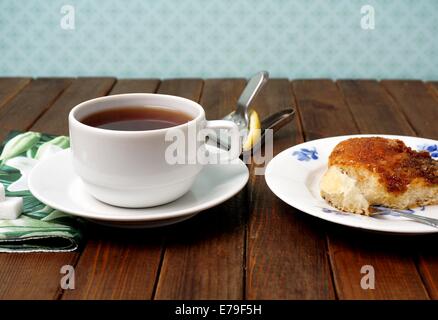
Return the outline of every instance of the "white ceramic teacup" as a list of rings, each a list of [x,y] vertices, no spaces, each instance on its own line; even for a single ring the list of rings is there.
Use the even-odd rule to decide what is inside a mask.
[[[229,131],[231,138],[231,148],[226,156],[227,161],[238,157],[240,153],[240,140],[238,127],[232,122],[220,120],[206,121],[204,109],[197,103],[181,97],[157,94],[136,93],[109,96],[88,100],[74,107],[69,114],[69,127],[74,170],[82,180],[87,191],[96,198],[101,201],[112,205],[124,207],[148,207],[168,203],[184,195],[191,187],[206,161],[199,161],[199,151],[204,147],[205,141],[197,138],[189,133],[207,129],[225,129]],[[192,120],[187,123],[163,129],[140,131],[124,131],[110,130],[84,125],[81,120],[93,113],[115,108],[119,109],[124,106],[143,106],[168,108],[181,111],[191,116]],[[186,151],[184,163],[173,164],[166,160],[166,151],[174,143],[188,144],[180,146]],[[166,141],[166,135],[175,131],[184,134],[185,139],[178,141]]]

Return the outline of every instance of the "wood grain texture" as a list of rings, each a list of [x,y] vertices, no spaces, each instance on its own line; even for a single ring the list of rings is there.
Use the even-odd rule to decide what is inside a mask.
[[[21,92],[16,98],[6,105],[4,109],[15,108],[7,113],[8,119],[15,121],[16,125],[11,124],[11,129],[31,130],[56,134],[68,134],[67,115],[71,108],[82,101],[106,94],[115,80],[96,78],[87,78],[74,80],[52,79],[43,79],[34,81]],[[7,281],[28,284],[21,289],[17,291],[11,286],[6,285],[1,287],[2,295],[6,298],[54,299],[59,297],[62,293],[59,283],[61,278],[60,269],[64,264],[75,265],[80,253],[74,252],[72,253],[47,253],[19,255],[14,258],[25,272],[20,272],[20,269],[13,269],[10,264],[2,270],[8,276]],[[0,254],[0,265],[8,264],[8,257]],[[29,124],[34,122],[29,115],[40,118],[29,128]]]
[[[49,254],[0,254],[0,299],[298,299],[438,299],[438,256],[435,247],[436,235],[409,237],[368,233],[327,223],[302,213],[277,199],[267,187],[263,176],[254,175],[255,170],[262,167],[250,163],[250,180],[247,187],[230,200],[187,221],[173,226],[147,230],[117,230],[89,224],[88,241],[82,252]],[[302,141],[343,134],[370,133],[414,134],[437,139],[438,129],[434,124],[438,108],[438,83],[395,80],[379,82],[373,81],[342,80],[337,83],[327,80],[298,80],[291,83],[285,79],[272,79],[253,104],[262,118],[277,110],[296,105],[299,116],[275,135],[274,154]],[[67,134],[67,113],[79,102],[102,95],[135,92],[155,92],[178,95],[200,102],[206,110],[208,119],[217,119],[232,110],[245,84],[243,79],[217,79],[204,81],[197,79],[150,80],[138,79],[115,80],[111,78],[45,79],[0,78],[0,138],[4,139],[9,130],[35,130],[58,134]],[[62,292],[59,287],[60,269],[65,263],[76,267],[76,289]],[[373,265],[376,275],[376,290],[363,290],[360,285],[363,265]]]
[[[194,101],[199,101],[203,88],[203,80],[199,79],[168,79],[170,80],[165,80],[161,82],[157,93],[173,95],[181,96]]]
[[[331,80],[297,80],[292,83],[295,94],[297,100],[297,104],[301,118],[305,140],[311,140],[338,135],[357,133],[355,122],[347,105],[342,99],[336,86]]]
[[[16,78],[10,77],[12,78],[0,78],[0,108],[5,104],[11,99],[27,85],[30,83],[31,79],[29,78]]]
[[[365,232],[356,230],[349,230],[336,226],[329,233],[329,252],[339,299],[424,299],[428,299],[428,295],[417,270],[414,261],[415,252],[412,245],[406,237],[387,235],[369,234]],[[361,286],[361,280],[366,275],[362,271],[363,266],[373,266],[375,273],[375,289],[364,290]]]
[[[0,109],[0,128],[2,129],[0,135],[0,140],[3,140],[8,132],[12,130],[28,130],[32,125],[54,102],[58,97],[71,83],[71,79],[38,79],[33,81],[28,85],[17,95]]]
[[[342,80],[336,82],[343,95],[346,102],[350,108],[358,127],[362,133],[398,134],[399,135],[413,135],[414,131],[408,124],[405,117],[396,106],[391,98],[378,82],[373,80]]]
[[[202,212],[197,216],[187,221],[169,228],[165,253],[156,292],[155,299],[242,299],[243,297],[244,244],[245,240],[245,220],[247,204],[245,188],[237,195],[219,206]],[[207,119],[217,119],[229,113],[234,107],[245,84],[245,80],[207,80],[204,84],[202,96],[200,100],[201,105],[205,108]],[[163,86],[168,90],[169,86]]]
[[[405,238],[392,236],[372,234],[355,230],[348,230],[340,226],[330,225],[328,231],[329,251],[338,297],[342,299],[424,299],[428,297],[421,280],[412,257],[414,253],[410,244]],[[346,111],[333,115],[337,120],[325,123],[326,129],[334,135],[361,133],[380,133],[405,134],[412,133],[412,130],[397,109],[389,97],[385,95],[385,91],[374,81],[339,81],[337,86],[341,89],[336,93],[336,85],[332,82],[333,92],[330,104],[348,105],[355,120],[352,120]],[[362,277],[361,268],[365,265],[370,265],[374,267],[376,274],[376,288],[372,290],[363,290],[360,283]],[[313,84],[313,93],[321,96],[328,88],[320,89],[317,82]],[[350,132],[344,132],[347,126]],[[320,111],[314,110],[315,116]]]
[[[249,185],[249,227],[247,241],[247,269],[246,298],[251,299],[330,299],[334,297],[329,265],[326,254],[325,233],[321,228],[322,224],[318,221],[285,204],[272,193],[267,186],[263,175],[254,175],[257,166],[253,165]],[[296,105],[289,81],[285,79],[275,79],[269,81],[254,103],[254,108],[260,113],[261,119],[279,110]],[[285,149],[302,141],[303,137],[298,117],[293,121],[276,133],[274,140],[274,155]]]
[[[71,84],[47,112],[33,125],[32,129],[35,131],[59,135],[68,135],[68,115],[71,109],[78,104],[87,100],[106,95],[111,89],[115,82],[115,78],[79,78],[74,80]]]
[[[155,93],[160,83],[160,80],[154,79],[118,79],[117,82],[112,89],[110,93],[112,95],[116,94],[133,93]]]
[[[0,256],[0,300],[19,299],[31,299],[52,300],[57,299],[60,293],[60,282],[63,275],[60,272],[62,265],[74,265],[78,253],[1,253]]]
[[[0,299],[55,299],[59,296],[61,276],[60,269],[63,265],[74,263],[77,253],[39,254],[35,253],[17,254],[2,253],[0,257]],[[34,80],[14,98],[1,109],[0,116],[0,136],[3,140],[9,130],[27,130],[40,114],[50,107],[51,105],[64,89],[70,84],[69,80],[62,79],[50,80]]]
[[[99,227],[95,225],[90,225],[88,231],[89,239],[75,267],[76,275],[76,289],[63,291],[62,300],[81,299],[151,299],[160,262],[162,243],[162,230],[128,230]]]
[[[418,267],[424,283],[427,290],[429,294],[430,298],[437,300],[438,298],[438,257],[436,247],[436,243],[438,239],[436,235],[426,237],[421,237],[423,238],[415,243],[423,246],[419,251]]]
[[[406,114],[410,123],[414,128],[418,136],[431,138],[438,140],[438,127],[435,120],[438,119],[438,83],[434,82],[426,84],[420,81],[411,81],[393,80],[391,81],[382,81],[383,85],[394,98],[402,111]],[[413,244],[417,248],[418,256],[418,267],[424,283],[429,295],[432,299],[438,299],[438,257],[435,244],[438,239],[437,235],[430,235],[416,238]]]
[[[434,96],[438,98],[438,81],[431,81],[433,82],[428,82],[427,87],[428,85],[428,87],[434,95]]]
[[[433,95],[432,89],[428,88],[422,81],[387,80],[380,83],[394,99],[402,112],[406,117],[418,136],[427,138],[438,139],[437,121],[438,117],[438,100]]]
[[[424,283],[431,298],[434,299],[438,299],[438,257],[435,244],[438,239],[438,235],[432,235],[428,236],[424,236],[417,240],[414,245],[420,248],[419,253],[418,267],[423,278]],[[438,82],[431,82],[424,85],[426,89],[420,87],[420,91],[424,93],[426,91],[430,94],[430,98],[422,94],[421,101],[426,101],[424,105],[419,105],[420,108],[427,108],[427,116],[438,110]],[[436,118],[424,123],[428,126],[427,131],[430,136],[438,140],[438,127],[435,123],[437,118]],[[420,109],[419,112],[423,112]],[[431,125],[427,124],[431,123]]]
[[[151,299],[160,262],[163,238],[163,233],[161,229],[137,230],[130,230],[103,228],[90,224],[88,232],[89,240],[76,266],[77,279],[76,283],[77,289],[65,291],[61,299]],[[159,83],[157,80],[137,80],[118,80],[109,94],[116,94],[138,92],[155,92]]]

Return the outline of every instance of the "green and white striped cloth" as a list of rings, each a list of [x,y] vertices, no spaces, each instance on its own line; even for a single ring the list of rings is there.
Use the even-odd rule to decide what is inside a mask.
[[[0,182],[4,185],[7,197],[19,196],[23,198],[23,214],[16,220],[0,220],[0,252],[63,252],[76,250],[81,242],[82,236],[81,228],[82,220],[51,208],[37,200],[29,191],[27,185],[27,175],[32,167],[38,162],[53,153],[69,147],[69,138],[64,136],[59,137],[33,132],[11,132],[0,148]]]

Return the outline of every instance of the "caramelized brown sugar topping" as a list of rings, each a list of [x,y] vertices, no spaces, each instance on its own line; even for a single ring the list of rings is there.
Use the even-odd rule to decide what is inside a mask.
[[[406,191],[408,186],[414,179],[419,178],[423,180],[426,185],[438,185],[438,161],[432,159],[429,153],[425,151],[417,152],[406,146],[401,140],[389,139],[378,137],[370,137],[368,138],[353,138],[340,142],[333,150],[329,158],[329,166],[335,165],[342,166],[352,166],[363,167],[379,175],[380,182],[385,185],[388,192],[398,193],[402,193]]]

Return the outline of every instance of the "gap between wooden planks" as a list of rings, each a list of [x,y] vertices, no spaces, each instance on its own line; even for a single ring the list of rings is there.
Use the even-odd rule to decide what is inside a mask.
[[[0,78],[0,108],[7,103],[13,98],[26,86],[31,82],[31,78]]]
[[[78,273],[87,274],[78,284],[88,290],[64,293],[63,299],[82,298],[103,299],[101,298],[166,299],[177,298],[181,299],[196,298],[233,298],[240,291],[242,272],[233,272],[234,263],[228,266],[229,259],[222,255],[233,251],[240,238],[218,231],[218,226],[230,227],[229,219],[224,219],[222,210],[216,209],[212,212],[203,212],[202,216],[181,224],[148,232],[148,236],[129,237],[127,232],[120,231],[119,236],[97,233],[96,239],[92,239],[85,248],[77,266]],[[162,82],[157,91],[161,93],[180,95],[198,101],[203,88],[201,80],[168,80]],[[217,105],[209,106],[209,101],[202,101],[208,116],[214,118]],[[228,269],[230,277],[236,278],[224,284],[216,279],[222,279],[221,274],[227,274]],[[216,95],[212,92],[211,99],[221,100],[220,89]],[[244,255],[241,247],[234,259],[238,259]],[[125,85],[119,92],[125,92],[130,89]],[[229,81],[226,88],[233,88],[233,83]],[[210,85],[206,84],[204,91],[209,90]],[[229,97],[225,94],[224,105]],[[212,80],[212,84],[222,84]],[[216,239],[215,234],[221,237]]]
[[[403,112],[412,127],[418,136],[438,140],[438,129],[436,122],[438,119],[438,83],[436,82],[425,84],[421,81],[415,80],[410,81],[392,80],[382,81],[382,84]],[[438,257],[435,244],[437,239],[436,235],[430,235],[419,237],[412,242],[412,246],[414,246],[418,252],[416,256],[418,268],[431,299],[438,299]]]
[[[90,224],[87,232],[89,239],[75,266],[76,273],[77,289],[70,291],[63,291],[62,299],[118,299],[123,298],[130,299],[149,298],[153,286],[144,280],[155,276],[156,269],[159,261],[161,240],[160,236],[155,232],[154,241],[147,242],[153,238],[153,233],[146,237],[142,237],[137,233],[125,230],[109,229]],[[142,80],[118,80],[112,88],[109,94],[136,92],[155,92],[159,84],[159,80]],[[50,117],[56,118],[57,114],[61,113],[64,117],[70,110],[73,105],[53,113]]]
[[[331,225],[327,227],[329,251],[338,297],[342,299],[428,299],[428,294],[425,289],[413,258],[418,250],[406,237],[371,234],[354,230],[350,230],[339,226]],[[407,121],[405,116],[379,83],[375,81],[338,81],[337,85],[329,80],[317,80],[313,81],[294,81],[293,85],[302,117],[303,124],[308,140],[330,136],[357,133],[379,133],[411,135],[415,133]],[[376,290],[364,290],[360,287],[361,267],[368,264],[373,265],[376,271]]]
[[[3,140],[8,130],[32,130],[56,134],[68,134],[67,125],[67,113],[73,106],[82,101],[106,94],[111,88],[116,79],[104,78],[81,78],[79,79],[37,79],[32,81],[13,99],[0,109],[0,121],[3,129],[0,133]],[[45,253],[13,254],[0,255],[2,283],[0,290],[0,297],[10,299],[57,299],[61,293],[59,285],[61,267],[66,264],[75,265],[80,252],[70,253]]]
[[[243,278],[245,219],[246,211],[246,192],[244,188],[238,195],[218,206],[205,211],[185,222],[170,227],[166,235],[166,249],[164,253],[161,270],[156,287],[154,299],[243,299]],[[221,80],[216,80],[206,80],[202,88],[195,100],[199,100],[206,111],[207,119],[217,119],[232,111],[245,84],[245,80]],[[172,89],[171,93],[176,93]]]
[[[0,299],[55,299],[59,288],[59,271],[62,265],[73,263],[76,253],[56,254],[24,254],[0,254]],[[5,80],[1,82],[2,89],[9,88],[9,93],[3,92],[5,99],[1,102],[0,113],[0,139],[4,140],[10,130],[28,130],[34,121],[51,106],[56,99],[71,83],[71,79],[39,79],[28,82],[27,86],[22,86],[23,82],[19,81],[16,88]]]
[[[308,216],[289,206],[274,196],[267,186],[263,176],[251,175],[249,185],[249,203],[250,211],[247,241],[247,265],[246,298],[251,299],[334,299],[335,296],[331,277],[330,268],[326,253],[325,233],[322,222]],[[254,107],[259,112],[262,118],[276,111],[297,105],[291,90],[290,83],[287,79],[270,80],[255,102]],[[303,141],[302,128],[297,114],[293,121],[276,134],[274,138],[274,155],[287,148]]]
[[[270,248],[275,248],[275,242],[280,243],[282,239],[287,241],[288,235],[285,239],[283,235],[278,238],[271,239],[272,235],[270,233],[274,228],[271,226],[281,226],[281,222],[286,222],[285,218],[281,217],[282,218],[275,217],[274,222],[270,220],[259,224],[256,219],[265,219],[268,217],[259,212],[251,215],[250,220],[250,226],[248,231],[247,244],[248,245],[247,258],[246,256],[248,266],[246,286],[246,297],[250,298],[255,297],[263,298],[264,294],[266,295],[279,296],[280,298],[289,297],[302,297],[317,296],[322,297],[324,294],[330,298],[330,281],[328,282],[328,286],[322,286],[322,288],[328,288],[328,290],[319,291],[312,287],[313,292],[317,294],[309,294],[310,290],[299,284],[297,286],[294,282],[294,272],[287,272],[297,267],[295,260],[288,260],[287,254],[283,262],[281,259],[275,259],[275,255],[264,257],[264,253]],[[14,258],[16,257],[20,257],[20,255],[10,255],[12,258],[2,262],[2,258],[0,255],[0,265],[14,265],[18,264],[22,267],[16,271],[14,275],[7,267],[2,274],[4,279],[13,277],[19,275],[18,279],[14,277],[14,282],[9,281],[3,282],[5,290],[0,293],[0,295],[7,297],[22,296],[24,292],[29,297],[51,298],[53,294],[53,289],[54,285],[58,286],[59,280],[58,271],[61,265],[68,260],[58,259],[53,260],[52,258],[58,256],[53,254],[46,258],[45,255],[37,255],[34,257],[28,259]],[[4,124],[8,124],[7,120],[14,122],[19,126],[15,127],[10,129],[24,128],[21,130],[25,130],[37,119],[32,119],[32,116],[37,118],[41,116],[41,112],[44,113],[53,101],[69,84],[69,80],[59,80],[67,82],[63,85],[59,85],[58,81],[41,80],[37,80],[37,83],[32,84],[31,88],[26,90],[24,96],[28,98],[26,99],[22,97],[14,102],[13,95],[9,97],[7,103],[2,103],[5,108],[0,108],[0,123]],[[118,269],[124,265],[121,261],[121,264],[113,268],[121,273],[106,280],[115,280],[115,286],[101,285],[100,290],[95,290],[94,293],[84,294],[85,296],[97,298],[102,297],[118,297],[133,296],[143,298],[148,295],[147,290],[139,293],[145,287],[143,286],[136,287],[132,290],[127,289],[127,291],[121,290],[123,288],[129,288],[130,284],[123,276],[123,271],[127,272],[131,270],[127,269]],[[106,270],[108,261],[112,259],[108,252],[116,251],[104,246],[101,249],[100,244],[95,245],[100,248],[99,250],[104,252],[98,254],[97,263],[102,269],[96,268],[96,274],[91,276],[91,280],[95,278],[96,282],[91,281],[91,283],[101,282],[105,282],[105,278],[99,278],[99,271]],[[55,116],[57,112],[52,111],[41,117],[35,124],[35,128],[44,128],[44,118],[52,127],[53,133],[62,134],[63,125],[59,125],[59,118]],[[63,108],[62,105],[70,103],[74,105],[75,103],[72,99],[77,95],[73,94],[76,90],[80,90],[81,87],[76,80],[76,89],[72,89],[64,95],[60,97],[61,102],[58,103],[60,109],[57,111],[65,114],[68,113],[69,108]],[[158,298],[162,297],[164,298],[174,295],[173,290],[175,286],[180,286],[182,281],[183,282],[188,280],[180,279],[180,283],[169,285],[167,281],[163,280],[163,289],[155,288]],[[259,194],[261,196],[267,193],[260,192],[264,190],[261,188],[257,191],[258,187],[257,186],[249,191],[251,200],[256,200],[258,204],[263,204],[268,207],[277,207],[277,203],[271,206],[269,202],[260,197],[256,198],[252,196]],[[319,109],[327,107],[331,110],[333,106],[329,103],[326,102],[331,100],[330,95],[337,95],[330,91],[328,100],[327,96],[323,99],[318,98],[311,102],[312,107]],[[377,100],[361,102],[359,100],[359,106],[364,103],[364,105],[377,103],[379,106],[383,99],[384,105],[388,103],[386,98],[382,98],[381,96],[380,90],[374,91],[376,88],[371,87],[367,89],[372,91],[372,97],[377,96]],[[196,292],[197,288],[202,288],[202,286],[210,287],[211,288],[215,286],[210,284],[202,285],[202,280],[206,281],[206,278],[202,278],[200,282],[194,281],[193,289],[186,292],[183,290],[178,293],[176,293],[183,297],[198,293],[192,293]],[[430,260],[427,260],[420,265],[423,277],[426,277],[426,282],[429,276],[432,280],[436,273],[430,267]],[[309,283],[318,286],[325,282],[326,277],[321,277],[320,273],[308,272],[311,276],[309,278]],[[54,271],[56,281],[53,281],[47,277],[37,277],[36,281],[32,277],[35,270],[39,270],[46,274],[51,270]],[[38,289],[38,292],[30,290],[15,290],[12,293],[12,287],[17,283],[23,283],[27,284],[30,280],[29,287],[25,285],[23,289],[28,289],[33,283],[33,287]],[[32,115],[26,114],[23,123],[19,123],[16,116],[20,114],[20,110],[32,111]],[[271,85],[272,83],[267,87],[271,87],[270,91],[273,92],[284,94],[284,89],[280,90],[283,85]],[[275,272],[271,272],[264,275],[262,273],[258,273],[256,268],[263,269],[271,269],[270,271],[280,271],[277,278]],[[353,292],[348,292],[348,290],[354,291],[356,288],[347,288],[346,292],[341,291],[338,293],[341,298],[346,297]],[[94,97],[92,92],[100,93],[102,89],[98,84],[99,80],[94,80],[94,85],[98,86],[95,90],[91,90],[90,97]],[[122,254],[122,262],[127,257],[131,256],[131,250],[122,246],[122,251],[125,250],[125,255]],[[355,273],[347,273],[346,280],[349,280],[347,276],[352,276],[351,283],[357,283],[357,278]],[[39,97],[37,93],[42,88],[48,91],[47,97]],[[303,219],[309,219],[309,223],[310,233],[314,232],[314,228],[312,218],[307,217]],[[127,86],[132,88],[138,85],[141,89],[141,82],[137,82],[134,80],[129,80],[134,82]],[[169,261],[180,261],[177,256],[181,256],[177,250],[176,258],[172,257],[175,255],[171,254],[170,255]],[[307,114],[306,117],[311,120],[306,121],[306,124],[317,122],[317,120],[313,119],[311,114]],[[318,132],[313,132],[310,130],[305,135],[310,137],[313,135],[316,137],[322,133]],[[48,286],[42,290],[39,287],[38,282],[49,282]],[[280,214],[290,214],[290,208],[284,207],[280,212]],[[429,290],[436,288],[436,277],[434,282],[430,282],[428,286]],[[188,253],[195,251],[196,255],[197,250],[187,245],[185,249]],[[21,110],[19,106],[28,99],[32,98],[31,104],[25,104]],[[264,98],[260,98],[260,107],[263,108],[263,105],[266,105],[266,97]],[[291,243],[286,242],[286,248],[291,249],[296,242],[292,241]],[[89,80],[88,85],[83,85],[85,90],[86,88],[93,87],[93,80]],[[46,270],[47,261],[51,261],[50,266],[55,265],[55,268],[49,268],[50,270]],[[309,103],[305,97],[299,104],[305,105]],[[168,85],[170,87],[181,87],[181,84]],[[281,272],[281,268],[282,264],[286,266],[285,271]],[[407,284],[402,284],[402,290],[409,290],[409,288],[403,287]],[[418,295],[418,287],[414,291],[413,295]],[[266,259],[266,264],[262,261],[260,264],[259,259]],[[316,279],[322,279],[324,282],[312,281]],[[264,290],[263,285],[267,285],[268,290]],[[320,260],[323,262],[319,265],[324,267],[324,260]],[[379,254],[383,254],[381,252],[377,254],[379,262],[380,260]],[[109,85],[104,83],[103,89],[105,92],[105,86]],[[391,279],[385,283],[389,283],[395,280]],[[404,275],[407,277],[411,274],[409,272]],[[189,281],[194,277],[192,272],[192,278],[188,276]],[[115,294],[113,293],[120,290],[120,294]],[[278,206],[286,206],[279,202]],[[141,282],[141,277],[139,278],[133,277]],[[390,293],[386,298],[394,296]],[[360,107],[355,111],[359,112],[361,111]],[[345,266],[351,270],[351,265]],[[386,255],[385,249],[383,250],[384,257]],[[267,243],[268,244],[266,248],[262,246]],[[169,275],[165,277],[174,277],[174,275]],[[313,270],[319,271],[318,268],[313,268]],[[37,110],[32,110],[34,105]],[[285,148],[290,145],[285,143]],[[185,261],[189,259],[184,258],[181,260]],[[354,94],[350,99],[354,100]],[[2,130],[0,134],[6,134]],[[105,294],[105,293],[108,289],[109,294]],[[436,90],[433,87],[431,83],[432,90]],[[251,212],[255,209],[252,206]],[[137,265],[133,270],[137,270]],[[119,287],[118,282],[123,287]],[[391,263],[387,266],[392,267]],[[120,89],[122,93],[125,90]],[[430,107],[433,113],[433,107]],[[250,238],[256,234],[256,237]],[[305,284],[307,283],[302,281],[300,282]],[[240,290],[236,290],[232,292],[237,292]],[[71,98],[67,98],[70,94]],[[97,252],[92,250],[89,252]],[[251,263],[255,264],[251,267]],[[396,268],[394,272],[398,272]],[[348,259],[343,260],[348,262]],[[399,123],[400,119],[396,121]],[[142,265],[140,261],[140,268]],[[334,270],[335,276],[336,278],[336,273]],[[200,292],[202,296],[202,289]],[[122,84],[118,87],[121,88]],[[198,235],[193,238],[199,237]],[[112,90],[115,92],[118,90]],[[352,234],[353,237],[356,234]],[[356,261],[355,264],[359,264]],[[86,272],[84,274],[88,276]],[[295,126],[296,129],[297,124]]]

